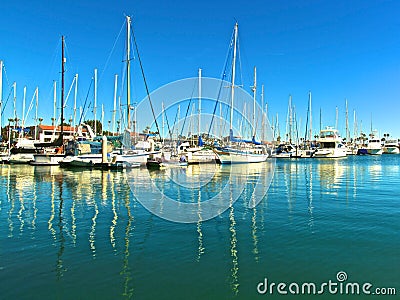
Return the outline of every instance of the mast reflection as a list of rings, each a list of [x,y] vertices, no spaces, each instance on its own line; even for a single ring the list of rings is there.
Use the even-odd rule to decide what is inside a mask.
[[[64,267],[63,262],[63,255],[65,248],[65,244],[63,217],[63,206],[64,202],[63,195],[62,180],[61,180],[57,183],[59,183],[59,203],[58,218],[58,222],[59,236],[58,241],[59,249],[57,253],[57,257],[56,268],[57,279],[60,280],[66,270]]]
[[[124,282],[124,287],[122,295],[124,298],[131,299],[133,296],[133,288],[131,285],[132,277],[131,270],[129,266],[129,260],[130,252],[129,248],[130,244],[130,235],[132,223],[134,218],[131,213],[129,192],[127,192],[124,203],[125,203],[125,207],[127,211],[128,218],[125,230],[125,235],[124,239],[125,243],[124,257],[123,260],[123,266],[122,270],[120,274],[123,276]]]
[[[231,276],[231,287],[234,294],[235,295],[237,295],[239,291],[239,284],[238,273],[239,269],[238,258],[237,243],[236,224],[235,218],[234,215],[234,209],[233,204],[232,191],[230,195],[230,200],[229,217],[230,225],[229,230],[231,234],[230,243],[231,248],[230,249],[232,259]],[[231,186],[232,188],[232,182],[231,184],[230,182]]]

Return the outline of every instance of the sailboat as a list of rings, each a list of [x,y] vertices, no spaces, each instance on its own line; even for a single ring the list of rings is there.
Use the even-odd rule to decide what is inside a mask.
[[[253,136],[251,141],[234,137],[233,132],[233,123],[234,101],[234,92],[236,87],[235,82],[236,60],[238,33],[238,23],[236,23],[234,27],[233,55],[232,66],[231,98],[230,109],[230,119],[229,142],[227,146],[220,148],[214,148],[213,150],[217,156],[218,159],[221,164],[246,163],[254,163],[266,161],[268,154],[264,146],[255,140],[255,130],[253,132]],[[255,106],[256,84],[256,69],[254,69],[254,83],[253,90],[254,96],[253,127],[255,128],[254,119],[255,121]]]
[[[302,144],[298,143],[297,144],[295,148],[294,152],[291,157],[298,158],[309,158],[313,157],[315,150],[316,149],[312,149],[312,114],[311,110],[312,106],[311,103],[312,99],[311,94],[311,90],[309,93],[308,109],[307,114],[306,128],[305,132],[304,141]],[[307,143],[307,136],[309,137]],[[296,127],[297,129],[297,124]],[[309,125],[309,130],[308,128]]]
[[[150,156],[155,156],[160,154],[160,151],[155,151],[155,144],[154,140],[150,139],[147,141],[151,148],[144,149],[141,147],[136,147],[139,145],[132,145],[131,140],[131,112],[130,114],[131,106],[131,98],[130,75],[130,65],[131,57],[130,59],[131,34],[132,30],[131,29],[131,16],[126,16],[127,27],[126,46],[127,44],[126,55],[126,63],[127,85],[127,120],[126,118],[127,124],[124,135],[126,143],[122,143],[125,145],[125,149],[121,149],[121,150],[117,155],[116,162],[123,162],[131,164],[135,164],[140,163],[141,165],[145,165]],[[144,71],[143,71],[139,53],[136,54],[138,58],[143,76],[144,76]],[[133,123],[133,134],[136,135],[137,128],[136,127],[136,120]],[[137,48],[135,37],[133,40],[136,46],[136,50],[138,53],[138,46]],[[146,89],[148,93],[147,84],[145,80]],[[156,119],[155,122],[158,130],[158,125]],[[152,106],[151,102],[149,97],[150,105]],[[134,117],[136,118],[136,111]]]
[[[131,57],[130,59],[131,31],[131,16],[126,16],[127,31],[126,40],[126,61],[127,83],[127,107],[126,128],[123,137],[123,148],[113,151],[109,154],[107,163],[110,163],[114,166],[121,166],[136,167],[140,165],[145,165],[150,155],[158,155],[161,151],[155,151],[154,141],[150,139],[145,143],[140,143],[149,145],[145,148],[139,145],[132,145],[131,136],[132,131],[131,124],[131,102],[130,95],[131,91],[130,84],[130,65]],[[62,160],[60,164],[64,167],[81,167],[103,165],[103,167],[105,163],[100,153],[86,153],[79,155],[66,157],[66,158]],[[136,121],[134,121],[133,134],[136,134]],[[137,59],[140,59],[139,54]]]
[[[9,156],[9,140],[8,143],[4,142],[3,142],[1,134],[0,134],[0,163],[7,162],[8,162]],[[2,127],[2,122],[3,118],[2,113],[3,115],[2,96],[2,78],[3,66],[3,62],[4,61],[0,60],[0,133],[1,133]],[[10,132],[10,128],[8,128],[9,133]]]
[[[215,163],[216,159],[216,155],[210,147],[206,147],[202,139],[201,126],[201,112],[202,86],[201,81],[202,83],[201,68],[198,71],[198,133],[197,144],[196,146],[192,145],[187,141],[181,143],[178,148],[178,156],[181,154],[185,155],[189,164],[211,163]]]
[[[63,114],[64,106],[64,83],[65,63],[66,61],[64,53],[65,42],[64,41],[64,36],[62,36],[62,43],[61,66],[61,123],[60,127],[61,127],[60,133],[57,139],[51,142],[34,143],[34,145],[37,149],[41,149],[41,153],[33,154],[33,161],[30,162],[31,165],[58,165],[59,163],[65,156],[63,149],[64,125],[63,127],[64,119],[64,112]]]

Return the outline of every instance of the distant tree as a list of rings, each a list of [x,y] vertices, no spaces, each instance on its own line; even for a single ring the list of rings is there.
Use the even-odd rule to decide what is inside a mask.
[[[148,134],[150,131],[150,126],[146,126],[144,130],[143,131],[144,134]]]
[[[103,129],[101,121],[97,120],[96,121],[96,133],[94,134],[99,135],[101,135],[103,131]],[[94,133],[95,126],[93,125],[95,124],[94,120],[88,120],[83,123],[85,123],[90,126],[91,126],[91,127]]]

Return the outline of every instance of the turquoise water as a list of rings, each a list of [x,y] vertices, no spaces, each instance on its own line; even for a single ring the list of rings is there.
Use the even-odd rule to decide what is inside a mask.
[[[189,224],[176,223],[162,219],[149,212],[135,198],[128,184],[126,173],[99,170],[69,171],[56,167],[0,166],[0,299],[285,299],[400,299],[400,155],[354,157],[336,160],[303,159],[299,160],[277,160],[274,176],[268,193],[255,208],[248,208],[247,204],[251,197],[251,184],[246,185],[238,200],[222,214],[211,220]],[[397,296],[331,295],[326,291],[320,295],[279,295],[276,290],[271,294],[259,295],[256,286],[266,278],[271,282],[297,283],[314,282],[319,285],[330,280],[337,282],[336,276],[341,270],[347,273],[347,282],[371,283],[374,287],[395,287]],[[204,187],[210,195],[215,195],[229,180],[228,172],[220,166],[211,166],[214,175],[209,178],[196,177],[200,166],[189,166],[184,172],[181,168],[151,172],[151,177],[159,188],[169,195],[179,194],[182,201],[191,201],[198,196],[195,190],[181,187],[204,179]],[[244,165],[242,180],[249,178],[249,170]],[[178,190],[170,183],[172,179],[181,182]],[[135,184],[144,185],[137,176]],[[221,196],[229,199],[229,193]]]

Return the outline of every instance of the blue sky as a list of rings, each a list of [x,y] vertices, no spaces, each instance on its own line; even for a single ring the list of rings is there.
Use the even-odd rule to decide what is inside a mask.
[[[239,22],[241,54],[243,70],[244,88],[250,90],[253,66],[257,66],[258,85],[265,84],[265,99],[269,105],[269,116],[278,115],[282,135],[284,131],[289,94],[292,95],[298,118],[304,126],[307,108],[308,91],[313,93],[313,122],[315,131],[319,131],[319,110],[322,109],[322,126],[335,125],[336,106],[339,111],[339,129],[344,137],[345,111],[345,99],[348,100],[351,130],[354,108],[364,131],[369,132],[372,115],[373,127],[383,134],[388,132],[400,138],[400,127],[397,122],[400,97],[400,33],[400,1],[163,1],[16,1],[3,2],[0,14],[0,59],[4,61],[6,72],[3,79],[3,102],[7,97],[12,83],[17,81],[17,109],[20,116],[22,109],[23,86],[27,86],[27,101],[31,100],[35,87],[39,86],[39,115],[48,125],[53,114],[52,93],[53,80],[60,80],[60,36],[66,35],[67,57],[66,87],[67,91],[75,73],[79,74],[78,104],[83,106],[95,68],[99,69],[98,104],[105,104],[105,122],[111,118],[115,73],[122,77],[125,36],[124,15],[131,15],[140,53],[150,90],[154,90],[167,83],[184,78],[196,76],[198,68],[203,68],[203,76],[220,78],[235,20]],[[138,66],[133,65],[133,97],[139,100],[146,97]],[[5,111],[4,120],[12,116],[12,103],[10,98]],[[34,112],[26,122],[33,123]],[[86,118],[92,118],[89,111]]]

